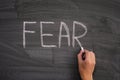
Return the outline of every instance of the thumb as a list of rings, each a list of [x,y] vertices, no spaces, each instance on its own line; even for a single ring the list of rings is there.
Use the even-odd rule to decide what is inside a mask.
[[[78,62],[82,62],[83,61],[82,58],[83,51],[82,50],[78,53],[77,58],[78,56]]]

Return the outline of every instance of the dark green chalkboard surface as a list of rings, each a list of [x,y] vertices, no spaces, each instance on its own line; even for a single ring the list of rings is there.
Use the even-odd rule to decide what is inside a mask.
[[[94,80],[120,80],[120,0],[0,0],[0,80],[81,80],[78,72],[77,65],[77,54],[80,49],[80,45],[87,49],[94,51],[96,56],[96,66],[94,74]]]

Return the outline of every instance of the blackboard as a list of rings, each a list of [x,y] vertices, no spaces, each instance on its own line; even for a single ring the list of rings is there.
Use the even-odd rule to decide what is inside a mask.
[[[0,0],[0,80],[81,80],[79,74],[77,66],[77,54],[80,49],[80,43],[85,48],[91,50],[95,52],[96,58],[96,66],[95,71],[93,76],[95,80],[120,80],[120,14],[120,1],[118,0],[88,0]],[[76,41],[75,36],[79,37]],[[83,33],[86,35],[81,36]],[[61,33],[62,37],[59,37]],[[88,31],[85,33],[86,29]]]

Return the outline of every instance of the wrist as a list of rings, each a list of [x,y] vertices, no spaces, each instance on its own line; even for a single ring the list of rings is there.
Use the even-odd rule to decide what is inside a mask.
[[[93,80],[92,74],[91,76],[86,76],[82,77],[82,80]]]

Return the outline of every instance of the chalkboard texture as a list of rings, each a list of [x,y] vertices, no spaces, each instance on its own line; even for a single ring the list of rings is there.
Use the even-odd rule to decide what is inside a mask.
[[[95,80],[120,80],[120,0],[0,0],[0,80],[81,80],[79,74],[77,66],[77,54],[80,49],[80,45],[87,49],[91,50],[95,52],[96,58],[96,66],[95,71],[93,76]]]

